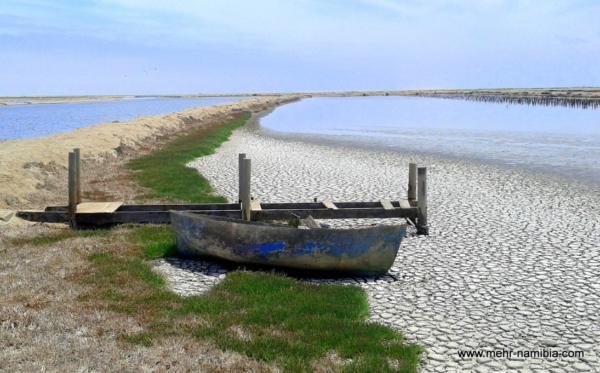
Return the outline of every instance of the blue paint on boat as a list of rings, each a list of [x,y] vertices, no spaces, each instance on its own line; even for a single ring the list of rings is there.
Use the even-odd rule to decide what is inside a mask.
[[[357,257],[362,255],[370,249],[371,243],[369,242],[356,242],[352,244],[348,242],[341,242],[336,245],[330,248],[328,254],[338,257]]]
[[[300,255],[313,255],[324,254],[336,257],[358,257],[365,254],[369,250],[373,243],[374,242],[366,242],[359,244],[355,242],[347,242],[347,240],[340,240],[337,242],[328,243],[308,242],[306,243],[300,252],[296,253]]]
[[[307,242],[302,249],[302,251],[298,254],[303,255],[314,255],[316,251],[317,252],[322,250],[322,248],[321,244],[314,242]]]
[[[280,252],[286,249],[286,243],[266,243],[268,244],[255,245],[248,247],[248,252],[253,254],[257,254],[262,256],[266,256],[275,253]]]

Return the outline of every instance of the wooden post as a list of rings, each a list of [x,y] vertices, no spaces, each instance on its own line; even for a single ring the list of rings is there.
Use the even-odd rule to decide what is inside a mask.
[[[415,163],[409,163],[408,187],[408,193],[407,198],[409,202],[411,204],[415,202],[417,197],[417,164]]]
[[[76,147],[73,151],[75,154],[75,161],[76,165],[75,169],[76,173],[76,202],[77,204],[81,203],[81,164],[80,149]]]
[[[76,219],[77,197],[77,173],[76,154],[73,152],[69,152],[68,159],[68,204],[69,208],[70,224],[72,228],[76,228]]]
[[[244,220],[251,221],[251,186],[250,188],[251,180],[251,160],[245,157],[242,161],[243,178],[242,176],[243,183],[242,188],[242,217]]]
[[[241,203],[242,201],[243,180],[243,164],[242,160],[246,158],[246,154],[244,153],[239,153],[238,156],[238,182],[239,180],[238,187],[238,192],[239,190],[238,197],[238,203]]]
[[[418,167],[418,188],[417,211],[417,233],[421,235],[428,235],[429,231],[428,229],[427,216],[427,171],[426,167]]]

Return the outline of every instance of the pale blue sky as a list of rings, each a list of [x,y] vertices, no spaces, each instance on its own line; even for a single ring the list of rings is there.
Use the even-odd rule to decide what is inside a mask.
[[[0,0],[0,95],[118,94],[344,90],[489,87],[600,86],[600,0],[428,0],[256,0],[252,1],[204,0]]]

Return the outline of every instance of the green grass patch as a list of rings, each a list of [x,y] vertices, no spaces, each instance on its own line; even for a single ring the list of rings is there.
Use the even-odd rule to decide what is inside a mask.
[[[223,349],[235,350],[262,361],[273,362],[287,371],[312,371],[314,363],[333,351],[342,359],[348,359],[348,363],[341,370],[356,371],[361,367],[380,372],[393,371],[390,360],[399,361],[404,368],[399,371],[412,372],[418,363],[419,348],[405,344],[402,336],[391,329],[377,324],[367,323],[368,309],[366,294],[361,289],[352,286],[310,285],[277,274],[265,273],[233,272],[207,296],[188,299],[177,309],[170,312],[169,316],[172,320],[179,317],[201,315],[208,325],[199,325],[191,330],[194,335],[210,339]],[[240,336],[239,330],[243,330],[246,335]]]
[[[291,372],[310,372],[318,365],[332,365],[326,357],[335,354],[337,363],[332,368],[337,371],[415,372],[419,360],[420,348],[406,343],[401,334],[385,326],[367,322],[369,309],[366,294],[359,287],[332,285],[310,285],[279,274],[272,273],[232,272],[205,296],[185,298],[177,296],[166,288],[164,280],[153,272],[146,260],[166,255],[174,246],[173,234],[168,227],[147,226],[140,228],[129,228],[114,234],[125,235],[125,241],[135,243],[130,249],[121,252],[113,249],[88,257],[93,268],[84,278],[89,290],[81,300],[138,319],[144,330],[138,334],[120,336],[123,341],[146,346],[158,343],[166,336],[186,336],[210,341],[223,350],[232,350]]]
[[[160,149],[146,156],[131,161],[128,165],[135,173],[136,179],[139,184],[153,190],[154,197],[198,203],[215,203],[226,202],[225,198],[215,195],[208,181],[195,170],[184,166],[189,162],[199,157],[213,154],[222,143],[228,140],[234,130],[244,125],[251,116],[248,112],[238,118],[219,126],[198,129],[169,143]]]
[[[135,240],[140,246],[144,248],[144,254],[147,259],[155,259],[175,256],[177,250],[175,233],[170,226],[148,226],[135,229],[134,236]]]

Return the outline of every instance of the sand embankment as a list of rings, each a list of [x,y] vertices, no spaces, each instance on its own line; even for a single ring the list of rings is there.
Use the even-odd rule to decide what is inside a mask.
[[[67,168],[67,154],[74,148],[82,148],[82,159],[102,161],[103,159],[119,157],[123,148],[133,149],[151,146],[161,138],[185,132],[191,129],[216,123],[242,111],[259,112],[296,99],[301,96],[282,96],[278,97],[262,97],[243,100],[236,103],[188,110],[160,117],[144,117],[124,123],[96,125],[65,134],[23,141],[8,141],[0,144],[0,208],[39,208],[50,202],[55,202],[58,198],[66,199],[66,195],[57,196],[58,191],[63,191],[67,181],[64,176]]]

